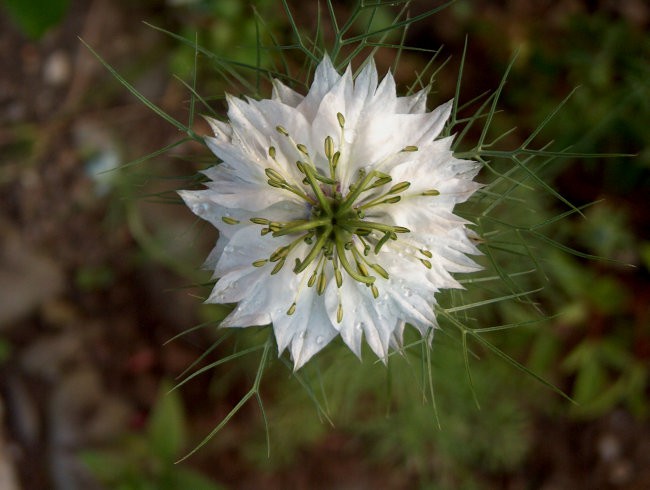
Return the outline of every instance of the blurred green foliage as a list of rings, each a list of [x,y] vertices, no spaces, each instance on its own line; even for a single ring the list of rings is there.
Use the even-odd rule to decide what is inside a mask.
[[[101,450],[87,451],[82,454],[82,459],[96,477],[103,483],[116,490],[177,490],[181,489],[204,490],[217,490],[225,488],[209,480],[197,472],[175,463],[182,456],[187,444],[187,430],[184,411],[180,394],[176,391],[169,391],[171,384],[162,382],[157,400],[152,409],[144,432],[128,434],[118,447]]]
[[[69,0],[2,0],[1,4],[8,12],[24,33],[33,39],[37,39],[43,36],[47,30],[56,25],[62,20],[68,9],[69,5]]]

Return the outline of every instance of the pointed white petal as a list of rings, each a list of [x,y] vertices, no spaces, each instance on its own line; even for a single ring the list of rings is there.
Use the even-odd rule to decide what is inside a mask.
[[[289,87],[284,84],[279,80],[273,78],[272,82],[273,86],[272,99],[283,103],[288,105],[292,107],[296,107],[304,98],[303,96]]]

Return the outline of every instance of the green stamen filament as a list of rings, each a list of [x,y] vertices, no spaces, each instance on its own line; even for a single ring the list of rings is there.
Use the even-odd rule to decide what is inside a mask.
[[[344,200],[339,207],[339,213],[346,211],[351,208],[354,203],[363,191],[369,190],[368,185],[372,179],[377,178],[391,178],[386,174],[373,170],[364,177],[358,184],[354,184],[353,188],[350,193],[346,196]]]
[[[272,236],[282,236],[302,231],[306,231],[313,230],[317,228],[330,223],[332,221],[328,218],[321,218],[323,219],[297,221],[284,225],[280,225],[276,232],[275,230]]]
[[[375,255],[377,255],[381,249],[384,244],[391,238],[391,234],[389,233],[385,233],[375,246],[374,251]]]
[[[308,266],[318,255],[329,238],[333,228],[329,224],[321,234],[316,243],[302,262],[297,260],[294,270],[295,273],[299,273],[305,270]]]
[[[340,233],[335,233],[335,240],[336,244],[337,254],[342,266],[351,277],[360,282],[367,284],[371,284],[375,281],[375,277],[371,276],[364,276],[355,271],[349,262],[347,258],[345,249],[344,242],[341,238]]]
[[[367,229],[375,230],[384,232],[397,233],[408,233],[411,231],[409,229],[404,227],[398,226],[388,225],[380,223],[369,221],[355,220],[351,219],[346,221],[343,223],[349,227],[355,228],[358,227],[364,230]]]
[[[314,193],[316,197],[321,208],[327,215],[332,216],[333,214],[329,203],[327,199],[324,195],[316,179],[313,171],[309,165],[303,165],[302,167],[307,178],[308,182]]]

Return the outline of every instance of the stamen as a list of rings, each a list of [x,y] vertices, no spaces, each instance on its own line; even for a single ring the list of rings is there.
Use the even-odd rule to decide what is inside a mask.
[[[345,119],[342,113],[338,112],[337,115],[337,119],[340,126],[343,130],[345,123]]]
[[[275,170],[271,168],[265,168],[265,173],[270,180],[273,180],[281,183],[285,183],[286,182],[283,176],[280,174]]]
[[[432,267],[432,266],[431,262],[425,259],[419,259],[422,264],[428,269],[431,269]]]
[[[334,272],[336,283],[338,288],[341,288],[343,283],[343,278],[341,273],[340,270],[336,264],[334,266]]]
[[[277,126],[276,127],[276,131],[281,134],[287,137],[289,136],[289,134],[287,130],[283,127],[279,125]]]
[[[274,229],[273,237],[282,236],[297,232],[304,231],[312,230],[321,226],[331,223],[331,218],[323,218],[316,220],[298,220],[291,222],[296,224],[290,224],[286,226],[281,226],[276,232]]]
[[[321,270],[318,280],[317,291],[318,295],[322,295],[324,293],[326,286],[327,281],[326,276],[324,270],[324,266]]]
[[[381,248],[391,237],[391,233],[387,231],[382,237],[376,244],[374,249],[374,253],[377,255],[379,252]]]
[[[307,287],[311,287],[315,284],[318,274],[317,270],[315,270],[310,277],[307,284],[309,286]]]
[[[316,179],[326,184],[332,185],[336,185],[337,181],[332,178],[328,178],[318,173],[315,173],[314,176]]]
[[[290,316],[294,314],[296,310],[296,303],[294,302],[287,311],[286,314]]]
[[[332,216],[332,211],[329,203],[327,199],[324,195],[316,179],[312,170],[309,165],[301,165],[308,180],[308,183],[314,192],[320,206],[325,212],[327,215]]]
[[[433,255],[429,250],[423,249],[419,249],[420,253],[428,258],[432,258],[432,254]]]
[[[281,259],[286,257],[289,251],[289,246],[283,246],[274,251],[271,255],[269,259],[272,262],[276,262],[280,260]]]
[[[275,266],[272,270],[270,274],[270,275],[274,275],[278,273],[282,268],[284,265],[286,261],[286,258],[283,257]]]
[[[409,229],[404,227],[398,226],[388,225],[381,223],[375,222],[350,219],[351,220],[345,220],[342,225],[356,228],[376,230],[384,232],[403,233],[408,233],[411,231]]]
[[[335,238],[337,253],[338,257],[343,267],[353,279],[366,284],[371,284],[375,281],[375,277],[371,276],[363,276],[353,269],[347,258],[343,240],[341,238],[339,233],[336,233],[336,240]]]
[[[358,261],[356,262],[357,268],[358,270],[361,275],[368,277],[370,276],[367,267],[362,262]]]
[[[250,221],[256,224],[262,225],[266,225],[270,224],[270,221],[268,219],[255,217],[253,218],[251,218]]]
[[[373,284],[370,286],[372,294],[375,300],[376,299],[379,297],[379,291],[377,287]]]
[[[382,177],[377,179],[372,185],[368,186],[366,190],[369,190],[378,187],[380,187],[392,181],[392,178],[389,176],[385,177]]]
[[[297,274],[305,270],[310,263],[316,258],[329,238],[332,231],[332,226],[329,224],[321,234],[319,238],[308,254],[302,262],[297,259],[296,264],[294,271]]]
[[[418,147],[413,145],[408,145],[410,146],[407,146],[402,149],[402,152],[414,152],[418,151]]]
[[[307,147],[303,144],[299,143],[295,145],[297,146],[296,147],[299,152],[308,157],[309,155],[309,153]]]
[[[379,275],[385,279],[389,279],[389,275],[387,271],[377,263],[373,263],[375,264],[369,264],[372,269],[376,271]]]
[[[339,206],[338,213],[341,213],[350,209],[361,193],[373,187],[367,187],[370,182],[373,178],[391,178],[387,174],[374,170],[373,170],[362,179],[360,183],[354,185],[350,192]]]
[[[391,194],[397,194],[402,192],[410,187],[410,182],[404,181],[399,183],[392,186],[386,194],[390,195]]]
[[[255,267],[261,267],[268,263],[268,260],[266,259],[261,259],[253,262],[252,265]]]
[[[332,159],[332,166],[333,170],[336,170],[341,154],[340,151],[337,151],[333,154]]]
[[[330,161],[333,157],[334,151],[334,142],[332,137],[331,136],[327,136],[324,142],[324,151],[326,156]]]
[[[276,159],[276,148],[272,146],[270,146],[268,150],[268,153],[270,157],[274,160]]]
[[[343,316],[343,308],[341,303],[338,304],[337,313],[337,322],[340,323],[342,322]]]
[[[229,217],[225,216],[221,218],[223,222],[229,225],[235,225],[240,223],[240,221],[236,219]]]
[[[379,204],[393,204],[398,202],[401,200],[401,196],[394,196],[394,197],[386,199],[380,202]]]
[[[428,190],[421,193],[422,196],[436,196],[440,195],[440,192],[438,190],[432,189],[430,190]]]

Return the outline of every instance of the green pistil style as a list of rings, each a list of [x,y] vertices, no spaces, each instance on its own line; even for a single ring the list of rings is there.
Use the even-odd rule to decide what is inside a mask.
[[[254,261],[252,265],[259,268],[273,264],[272,274],[277,274],[282,269],[290,255],[299,244],[306,243],[310,247],[304,258],[296,257],[293,272],[299,274],[309,269],[309,276],[303,284],[310,288],[315,287],[317,294],[324,294],[329,279],[327,266],[329,261],[337,288],[343,288],[343,271],[353,279],[368,286],[374,298],[379,298],[379,290],[376,284],[376,276],[389,280],[389,273],[380,265],[369,258],[371,252],[377,255],[389,240],[398,240],[398,235],[409,233],[410,229],[365,219],[367,209],[383,204],[394,204],[403,199],[402,194],[410,188],[411,183],[405,181],[391,185],[392,179],[388,174],[375,170],[368,172],[360,170],[357,180],[350,187],[347,195],[343,195],[340,182],[337,177],[337,168],[341,155],[342,147],[336,148],[335,138],[328,136],[323,140],[323,149],[328,165],[329,176],[321,174],[313,160],[306,145],[295,142],[288,131],[283,126],[277,126],[276,131],[290,141],[299,157],[296,167],[304,177],[301,186],[297,181],[283,175],[282,167],[277,160],[278,152],[274,146],[269,147],[268,154],[275,168],[265,168],[265,174],[271,187],[289,190],[307,203],[310,214],[309,218],[280,223],[261,217],[250,218],[251,222],[261,226],[261,234],[276,237],[290,236],[294,239],[288,244],[278,248],[268,257]],[[425,267],[430,268],[431,252],[422,248],[420,261]],[[341,131],[339,141],[344,142],[345,117],[339,112],[337,117]],[[343,308],[339,300],[336,320],[341,323],[343,316]],[[432,189],[415,195],[436,196],[439,192]],[[286,313],[291,316],[296,310],[297,297]],[[419,151],[416,146],[406,146],[400,151],[407,152]],[[239,224],[237,220],[224,216],[223,221],[228,224]],[[362,197],[367,192],[373,192],[370,196]]]

